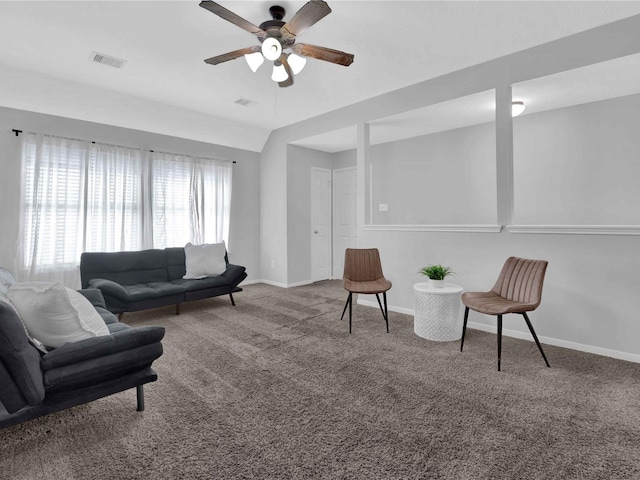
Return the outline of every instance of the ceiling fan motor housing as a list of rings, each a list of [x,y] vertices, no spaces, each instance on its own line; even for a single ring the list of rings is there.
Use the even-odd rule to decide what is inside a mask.
[[[272,17],[273,20],[282,20],[284,17],[286,12],[284,8],[280,6],[276,5],[269,7],[269,12]]]

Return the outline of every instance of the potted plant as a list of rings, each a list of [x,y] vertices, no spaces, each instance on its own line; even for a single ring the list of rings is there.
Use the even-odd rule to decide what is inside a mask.
[[[447,276],[456,274],[448,267],[446,267],[439,265],[430,265],[421,269],[420,273],[428,277],[432,286],[436,288],[440,288],[444,287],[444,280]]]

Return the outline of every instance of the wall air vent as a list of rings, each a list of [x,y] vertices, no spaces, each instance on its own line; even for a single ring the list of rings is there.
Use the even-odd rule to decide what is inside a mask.
[[[100,63],[104,65],[111,66],[117,68],[122,68],[126,62],[126,60],[119,59],[114,57],[96,52],[91,52],[90,59],[95,62]]]
[[[244,98],[240,98],[233,103],[249,108],[256,106],[258,102]]]

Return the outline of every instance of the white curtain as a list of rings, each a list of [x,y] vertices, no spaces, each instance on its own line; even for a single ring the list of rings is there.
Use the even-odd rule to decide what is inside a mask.
[[[183,246],[188,242],[196,244],[225,241],[228,246],[232,166],[229,162],[156,152],[152,154],[136,149],[44,135],[25,133],[22,138],[22,200],[21,205],[19,251],[13,270],[19,280],[57,281],[73,288],[80,287],[79,261],[83,251],[101,251],[105,252]]]
[[[228,245],[232,176],[232,166],[230,162],[220,161],[154,152],[151,161],[151,180],[153,220],[153,240],[155,248],[183,246],[188,242],[196,244],[217,243],[223,240]]]
[[[85,208],[84,183],[88,151],[86,143],[78,140],[31,134],[23,134],[22,151],[22,177],[20,227],[20,238],[14,270],[16,277],[21,280],[59,281],[67,285],[79,285],[79,272],[77,268],[84,232],[84,212]]]
[[[141,150],[108,145],[91,144],[86,183],[86,221],[83,251],[106,252],[145,249],[143,230],[144,226],[143,197],[143,188],[145,180],[145,168]]]

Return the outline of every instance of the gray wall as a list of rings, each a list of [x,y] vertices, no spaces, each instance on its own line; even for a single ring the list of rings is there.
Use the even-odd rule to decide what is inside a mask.
[[[289,145],[287,149],[288,172],[287,179],[287,190],[290,197],[296,200],[287,203],[289,228],[287,234],[288,238],[287,242],[288,272],[287,281],[288,285],[311,281],[311,167],[317,167],[332,170],[333,158],[331,154],[311,149],[293,145]]]
[[[458,273],[454,280],[469,290],[484,290],[492,286],[505,259],[510,255],[548,259],[550,264],[542,305],[534,317],[538,332],[546,341],[640,361],[640,323],[635,320],[636,274],[640,269],[638,236],[514,234],[508,232],[494,233],[373,231],[361,226],[359,230],[359,246],[375,246],[381,249],[385,274],[395,283],[389,295],[389,304],[395,308],[411,310],[414,304],[412,285],[421,279],[415,272],[422,266],[433,262],[449,265]],[[497,203],[499,223],[510,224],[513,205],[513,143],[510,113],[510,85],[520,82],[640,52],[640,15],[426,81],[295,124],[272,132],[262,153],[261,202],[261,257],[287,262],[288,203],[300,200],[285,191],[288,165],[286,161],[287,143],[383,117],[491,89],[496,89],[498,101],[496,124]],[[528,337],[520,318],[507,318],[506,333]],[[263,278],[287,283],[287,267],[276,270],[262,270]],[[358,160],[360,209],[363,208],[364,163]],[[471,321],[482,329],[494,325],[491,319],[473,315]],[[609,280],[601,284],[595,280],[594,271]],[[554,365],[554,355],[550,354],[550,362]]]
[[[12,270],[16,249],[20,203],[20,188],[19,139],[11,130],[16,129],[89,140],[138,148],[233,160],[237,160],[233,172],[232,199],[229,244],[229,255],[232,262],[246,266],[249,280],[260,278],[259,246],[257,233],[259,229],[259,189],[260,169],[259,154],[253,152],[107,125],[0,107],[0,216],[3,226],[0,235],[0,265]]]
[[[514,146],[515,224],[640,225],[640,94],[636,94],[537,114],[525,115],[514,119]]]
[[[432,224],[496,224],[496,172],[495,125],[491,123],[468,127],[377,145],[371,147],[371,161],[373,165],[373,224],[399,225]],[[379,203],[388,204],[388,211],[379,211]]]
[[[356,167],[356,155],[357,153],[355,149],[339,152],[333,153],[333,169],[339,169],[352,167]]]

